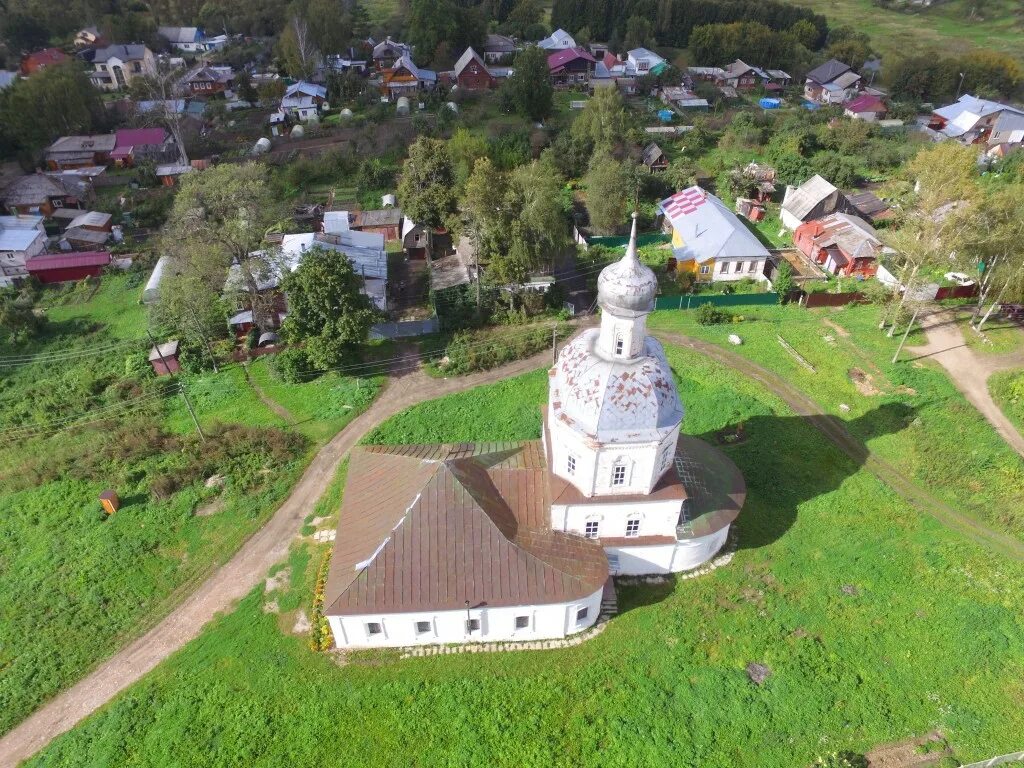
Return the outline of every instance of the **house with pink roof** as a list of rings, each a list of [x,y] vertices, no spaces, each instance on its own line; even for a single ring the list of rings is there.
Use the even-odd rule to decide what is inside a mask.
[[[594,74],[597,61],[586,49],[575,47],[557,51],[549,55],[548,60],[549,73],[552,84],[557,88],[578,88],[589,89]]]
[[[178,158],[178,150],[173,139],[165,129],[158,127],[121,129],[116,131],[114,148],[109,157],[117,166],[132,166],[139,161],[168,162]]]
[[[883,119],[888,109],[879,97],[865,93],[843,104],[844,115],[853,119],[863,120],[869,122],[874,122]]]

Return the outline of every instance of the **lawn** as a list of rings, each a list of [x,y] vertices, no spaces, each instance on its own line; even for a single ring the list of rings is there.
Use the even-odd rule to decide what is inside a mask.
[[[977,353],[984,354],[1005,354],[1018,351],[1024,346],[1024,330],[1016,322],[995,318],[990,318],[983,328],[983,332],[979,333],[973,330],[969,322],[971,312],[966,311],[959,314],[961,328],[966,344]]]
[[[1012,421],[1019,431],[1024,432],[1024,370],[998,372],[992,375],[988,381],[989,392],[1006,416]]]
[[[731,564],[699,579],[620,588],[621,613],[603,634],[575,648],[559,651],[458,655],[399,661],[390,653],[355,654],[342,666],[308,649],[307,638],[290,633],[292,610],[308,603],[323,548],[307,540],[293,549],[284,585],[268,596],[257,590],[169,661],[28,763],[32,766],[290,765],[443,766],[701,765],[707,768],[806,766],[821,753],[842,748],[862,752],[876,744],[941,729],[962,760],[978,759],[1019,748],[1024,647],[1024,565],[1002,561],[912,508],[757,386],[698,355],[669,349],[687,412],[684,430],[707,437],[726,425],[744,421],[747,439],[726,449],[745,473],[750,496],[738,523],[740,548]],[[536,438],[546,385],[543,371],[415,407],[377,429],[372,439],[392,441]],[[759,687],[743,671],[752,660],[769,666],[772,675]],[[272,599],[283,613],[263,610]],[[913,430],[905,417],[894,429]]]
[[[907,351],[896,365],[889,363],[898,342],[877,330],[878,310],[874,305],[808,311],[792,305],[786,307],[740,308],[744,322],[715,326],[698,326],[693,312],[670,311],[655,313],[649,322],[653,329],[693,335],[729,348],[779,374],[813,398],[824,410],[847,421],[848,428],[882,457],[949,504],[1019,538],[1024,538],[1024,463],[955,388],[940,367],[928,360],[915,360]],[[880,407],[897,405],[913,409],[913,429],[894,431]],[[782,348],[779,335],[816,369],[813,373]],[[728,344],[728,334],[738,334],[744,342],[740,347]],[[913,332],[907,344],[923,343],[923,335]]]
[[[962,53],[973,48],[997,49],[1020,58],[1022,28],[1014,14],[1013,4],[1008,0],[993,0],[976,19],[969,19],[970,0],[949,0],[927,8],[910,11],[882,9],[871,0],[793,0],[798,5],[805,6],[825,15],[832,25],[848,25],[869,35],[873,45],[884,58],[926,51],[935,51],[945,54]]]
[[[154,379],[146,361],[145,310],[137,303],[142,282],[133,275],[104,277],[98,290],[82,284],[42,294],[50,324],[34,343],[17,347],[0,344],[0,356],[52,356],[0,370],[0,591],[0,734],[162,617],[265,522],[287,494],[319,444],[369,405],[381,381],[367,378],[356,391],[353,380],[331,377],[295,387],[270,387],[303,422],[292,426],[262,402],[237,363],[218,373],[180,374],[208,440],[201,443],[182,399],[169,378]],[[108,487],[118,492],[122,507],[110,518],[102,512],[97,496]]]

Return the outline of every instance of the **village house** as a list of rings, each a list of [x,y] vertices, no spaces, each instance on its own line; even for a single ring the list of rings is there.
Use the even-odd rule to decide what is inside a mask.
[[[1020,116],[1024,116],[1024,110],[998,102],[966,94],[954,103],[935,110],[930,117],[928,128],[935,133],[938,139],[954,139],[964,145],[979,144],[993,145],[1006,142],[1013,135],[1013,129],[1007,130]],[[1018,135],[1016,144],[1024,141],[1024,135]],[[1003,127],[997,127],[1002,119]]]
[[[498,34],[488,34],[483,47],[483,57],[486,63],[492,64],[505,63],[509,62],[515,55],[517,51],[517,46],[515,40],[511,37]]]
[[[31,258],[43,252],[47,240],[42,217],[35,214],[25,216],[0,216],[0,287],[12,287],[27,275],[26,262]]]
[[[1024,145],[1024,112],[1017,112],[1006,110],[999,115],[988,139],[988,143],[990,147],[989,153],[1004,156]]]
[[[860,75],[853,71],[850,66],[835,59],[830,60],[810,71],[806,76],[804,91],[805,98],[812,102],[822,104],[841,104],[856,97],[862,86]]]
[[[168,187],[173,187],[179,181],[180,177],[196,170],[191,164],[178,162],[158,164],[155,168],[154,173],[162,185]]]
[[[488,70],[485,63],[472,47],[468,47],[460,57],[454,66],[453,70],[456,83],[461,90],[470,92],[488,90],[494,87],[495,79]]]
[[[400,209],[393,207],[374,210],[361,210],[353,213],[350,226],[353,231],[377,233],[383,235],[386,241],[395,241],[400,239],[403,215]]]
[[[658,278],[638,260],[635,220],[625,256],[602,271],[597,281],[602,323],[565,345],[549,373],[549,396],[540,440],[509,443],[356,447],[351,454],[349,482],[339,515],[338,530],[325,588],[324,609],[337,647],[378,647],[565,638],[590,628],[614,601],[614,576],[676,573],[696,568],[718,553],[745,501],[745,484],[737,467],[719,448],[679,433],[684,413],[662,345],[646,333],[646,317],[654,308]],[[635,383],[623,392],[622,380]]]
[[[234,72],[230,66],[204,66],[191,69],[181,80],[181,85],[189,91],[193,97],[208,97],[214,95],[222,95],[231,88],[234,80]]]
[[[409,217],[403,217],[402,227],[400,235],[405,253],[407,258],[415,260],[426,260],[432,257],[433,243],[433,232],[428,226],[414,223]]]
[[[659,55],[643,47],[627,51],[626,74],[638,77],[649,75],[659,75],[668,65],[667,61]]]
[[[718,84],[727,85],[741,91],[750,90],[756,87],[765,85],[770,79],[767,73],[759,68],[755,67],[738,59],[723,68],[723,76],[718,80]]]
[[[576,48],[577,44],[573,37],[563,29],[559,28],[547,37],[537,42],[538,47],[546,50],[553,51]]]
[[[27,55],[22,58],[20,64],[20,72],[23,76],[27,77],[48,67],[57,66],[70,60],[69,56],[59,49],[51,47],[34,52]]]
[[[557,88],[566,88],[581,87],[585,89],[589,88],[591,79],[594,75],[596,60],[589,52],[582,48],[568,48],[551,53],[548,57],[548,65],[551,82]]]
[[[844,194],[820,175],[815,174],[798,187],[787,186],[781,208],[781,219],[783,226],[792,231],[803,223],[837,212],[854,212]]]
[[[82,29],[77,32],[74,38],[73,43],[76,49],[82,49],[92,47],[100,47],[106,45],[107,42],[96,26],[90,26]]]
[[[110,159],[120,166],[132,166],[139,162],[148,161],[156,163],[178,159],[179,151],[177,145],[169,133],[160,127],[146,128],[118,129],[115,134],[115,148],[110,154]]]
[[[63,136],[45,149],[44,156],[47,167],[51,170],[61,170],[106,165],[116,144],[116,137],[111,134],[85,136]]]
[[[860,190],[845,195],[852,210],[847,211],[873,224],[892,218],[894,213],[889,205],[870,190]]]
[[[884,117],[888,110],[883,101],[879,97],[865,93],[843,104],[844,115],[851,118],[871,122],[876,122]]]
[[[28,273],[44,284],[79,281],[88,277],[98,277],[111,262],[111,255],[104,250],[63,254],[43,254],[28,260],[26,266]]]
[[[667,169],[669,163],[668,158],[657,143],[651,141],[643,150],[641,160],[642,164],[651,172],[659,172]]]
[[[208,38],[200,28],[194,27],[178,27],[162,26],[157,29],[158,36],[165,40],[171,48],[186,53],[203,53],[218,49],[226,45],[228,41],[226,34]]]
[[[671,242],[678,270],[691,272],[699,282],[720,281],[731,282],[746,278],[761,282],[766,281],[765,268],[769,258],[768,251],[740,219],[718,198],[697,186],[692,186],[660,202],[658,208],[664,215],[664,225],[671,233]]]
[[[873,277],[877,270],[878,258],[883,249],[882,243],[872,226],[859,217],[844,213],[834,213],[824,217],[802,224],[794,231],[794,244],[809,260],[823,267],[825,271],[837,276],[857,276],[863,278]]]
[[[373,46],[372,58],[376,71],[383,71],[392,69],[398,61],[404,57],[412,57],[412,48],[407,44],[395,41],[389,37]]]
[[[156,73],[155,58],[149,48],[141,44],[116,44],[96,49],[91,57],[94,71],[90,73],[90,79],[94,86],[105,91],[115,91],[127,89],[135,77],[145,77]]]
[[[11,215],[24,214],[50,216],[57,208],[80,208],[94,199],[94,193],[90,179],[79,175],[59,173],[37,173],[18,177],[0,195],[0,201]]]
[[[725,76],[725,70],[720,67],[705,67],[689,66],[686,71],[688,78],[693,82],[700,82],[719,83]]]
[[[384,71],[382,75],[381,94],[394,101],[403,96],[415,98],[419,92],[435,88],[437,81],[437,75],[434,71],[418,67],[414,64],[410,55],[402,55],[391,68]]]
[[[683,86],[665,86],[660,89],[659,97],[663,103],[680,109],[698,111],[707,111],[710,105],[706,99],[698,97],[695,92]]]
[[[76,217],[68,222],[60,242],[62,249],[79,250],[96,250],[104,246],[112,233],[112,217],[109,213],[94,211],[87,211],[81,213]]]

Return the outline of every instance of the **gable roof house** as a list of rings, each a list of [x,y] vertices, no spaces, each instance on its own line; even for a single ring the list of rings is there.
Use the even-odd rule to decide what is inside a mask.
[[[119,129],[115,132],[115,147],[109,157],[119,166],[130,166],[139,161],[147,160],[159,163],[179,159],[178,147],[169,133],[160,127]]]
[[[794,244],[811,261],[822,266],[829,273],[840,276],[857,276],[865,278],[874,276],[877,270],[878,258],[884,247],[872,226],[859,217],[844,213],[833,213],[826,217],[801,224],[794,232]]]
[[[699,281],[734,281],[747,278],[766,282],[765,270],[769,257],[768,251],[737,215],[719,199],[696,185],[675,194],[658,204],[659,210],[665,215],[665,226],[671,230],[671,241],[678,268],[692,272]]]
[[[180,81],[182,86],[188,89],[191,94],[196,97],[204,97],[223,93],[231,88],[234,80],[234,72],[230,66],[199,66],[189,71]]]
[[[740,58],[723,68],[723,74],[719,80],[719,84],[729,86],[741,90],[750,90],[758,86],[765,86],[771,79],[767,72],[757,67],[745,63]]]
[[[855,212],[843,193],[820,175],[815,174],[798,187],[787,186],[781,209],[781,222],[787,229],[794,230],[803,223],[837,212]]]
[[[548,56],[549,75],[552,83],[556,88],[568,88],[576,86],[588,87],[595,72],[596,60],[589,52],[582,48],[575,47],[556,51]]]
[[[403,57],[411,57],[412,53],[412,47],[406,44],[393,40],[389,37],[373,46],[372,57],[375,68],[379,71],[388,70],[394,67],[397,62]]]
[[[182,27],[160,26],[157,31],[158,36],[164,39],[173,49],[187,53],[200,53],[218,49],[227,44],[227,35],[221,35],[208,38],[200,27]]]
[[[466,91],[477,91],[488,90],[494,86],[495,80],[487,68],[483,60],[470,46],[460,57],[454,66],[455,79],[459,88]]]
[[[0,287],[12,287],[29,274],[26,267],[27,260],[43,252],[46,242],[46,237],[42,216],[0,216]]]
[[[389,99],[396,100],[402,96],[412,97],[420,91],[434,88],[437,82],[437,74],[433,70],[417,67],[409,54],[405,54],[398,59],[392,67],[383,72],[381,88],[382,95],[386,95]]]
[[[515,40],[511,37],[498,34],[488,34],[483,47],[483,58],[488,63],[499,63],[507,60],[514,56],[518,49]]]
[[[45,149],[44,157],[49,170],[61,170],[88,167],[106,164],[116,144],[116,138],[112,133],[103,135],[79,136],[63,136]]]
[[[105,91],[114,91],[126,89],[134,78],[155,74],[156,70],[155,59],[152,52],[143,44],[115,44],[95,50],[91,59],[94,70],[90,75],[90,79],[94,86]]]
[[[852,70],[850,66],[835,59],[830,59],[809,72],[806,76],[804,91],[805,98],[815,103],[828,104],[840,104],[855,97],[862,87],[861,76]]]
[[[563,29],[559,28],[547,37],[537,42],[537,46],[543,49],[553,51],[564,49],[576,48],[577,44],[573,37]]]
[[[845,116],[869,122],[874,122],[883,118],[887,112],[887,108],[882,100],[878,97],[870,94],[864,93],[847,102],[843,106]]]
[[[22,75],[27,77],[48,67],[57,66],[67,61],[71,58],[58,48],[49,47],[29,54],[21,58],[20,67],[20,71]]]
[[[94,197],[91,181],[86,177],[67,173],[36,173],[20,177],[13,182],[0,195],[0,200],[11,215],[28,214],[50,216],[57,208],[80,208]]]
[[[1024,145],[1024,112],[1020,113],[1008,110],[1001,112],[992,128],[988,141],[990,148],[1002,148],[1004,154]]]
[[[106,41],[96,26],[90,26],[82,29],[77,32],[73,41],[74,48],[79,48],[96,47],[106,45]]]
[[[965,145],[986,143],[991,144],[1000,142],[991,140],[996,125],[1002,115],[1024,115],[1024,110],[997,102],[965,94],[956,102],[933,111],[927,128],[937,133],[937,139],[954,139]],[[1013,118],[1008,118],[1004,126],[1011,122]],[[1001,130],[1001,136],[1007,131]]]
[[[664,58],[648,49],[642,47],[627,51],[626,72],[638,77],[650,74],[657,75],[667,67],[668,63]]]
[[[651,141],[644,149],[642,153],[641,162],[651,172],[667,170],[668,164],[668,158],[657,143]]]

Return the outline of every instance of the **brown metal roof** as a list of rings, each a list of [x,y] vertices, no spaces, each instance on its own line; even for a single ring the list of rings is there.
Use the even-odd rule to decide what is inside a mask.
[[[571,602],[599,590],[607,577],[607,560],[599,543],[549,528],[544,459],[539,441],[503,443],[359,447],[352,451],[336,543],[326,587],[325,604],[328,615],[463,609],[467,599],[474,607]]]

